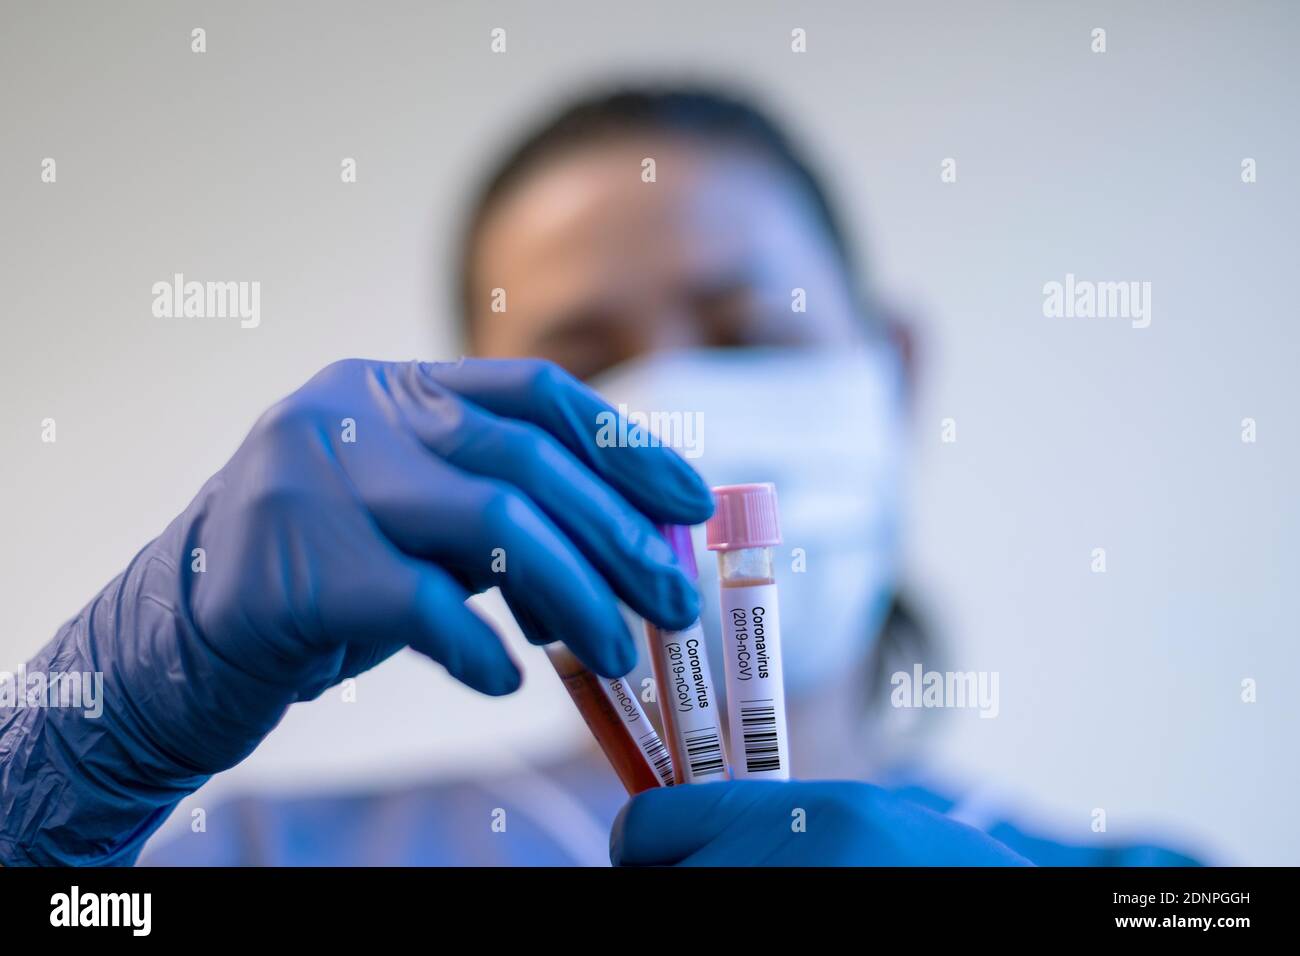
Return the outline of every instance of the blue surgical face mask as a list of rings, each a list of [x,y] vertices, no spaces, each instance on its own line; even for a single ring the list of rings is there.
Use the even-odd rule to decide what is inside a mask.
[[[675,447],[711,485],[772,481],[777,487],[783,543],[774,549],[774,567],[780,595],[782,645],[787,695],[811,694],[863,659],[879,631],[896,586],[902,439],[901,372],[896,354],[890,349],[864,347],[836,351],[750,348],[663,353],[624,363],[590,382],[613,405],[656,430],[663,443]],[[720,650],[716,556],[705,551],[701,528],[696,536],[704,624],[716,668]]]

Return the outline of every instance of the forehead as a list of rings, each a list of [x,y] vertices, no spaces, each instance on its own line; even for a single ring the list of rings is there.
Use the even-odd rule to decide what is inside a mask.
[[[511,308],[542,312],[568,306],[575,295],[599,298],[643,298],[683,284],[715,281],[720,275],[786,287],[815,284],[833,257],[830,239],[794,178],[771,162],[743,148],[661,138],[628,139],[575,149],[550,159],[497,201],[482,225],[475,257],[475,288],[506,288]],[[653,160],[653,181],[646,181],[646,160]]]

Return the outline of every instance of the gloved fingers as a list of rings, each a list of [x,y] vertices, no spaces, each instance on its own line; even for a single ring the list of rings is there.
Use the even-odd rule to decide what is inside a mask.
[[[481,692],[497,696],[513,692],[521,683],[521,675],[494,630],[465,605],[468,595],[464,588],[442,569],[405,555],[377,535],[371,541],[360,545],[348,563],[325,561],[317,604],[319,626],[325,637],[343,648],[343,663],[364,659],[367,647],[377,650],[376,662],[406,644],[444,666],[453,677]]]
[[[486,540],[501,541],[500,553],[504,568],[499,584],[504,598],[517,617],[522,608],[532,625],[529,640],[544,643],[561,639],[587,666],[605,677],[623,676],[635,666],[638,653],[613,591],[560,530],[526,499],[501,484],[488,489]]]
[[[506,360],[464,359],[457,363],[422,363],[420,367],[429,380],[451,390],[496,415],[527,421],[547,431],[640,511],[656,522],[692,525],[702,523],[713,511],[712,497],[705,483],[681,457],[666,447],[650,447],[640,427],[627,425],[627,444],[605,443],[600,436],[619,435],[618,414],[595,392],[552,363],[539,360]]]
[[[534,425],[497,416],[468,404],[463,410],[464,419],[452,433],[407,399],[399,398],[418,436],[435,452],[456,466],[473,473],[509,482],[540,507],[566,534],[620,596],[637,613],[668,629],[679,630],[689,626],[700,615],[696,587],[682,574],[671,549],[650,522],[547,433]]]
[[[617,865],[943,865],[977,866],[1027,865],[1027,861],[986,834],[868,784],[856,781],[775,782],[767,781],[730,781],[651,790],[634,797],[622,810],[611,833],[611,860]]]
[[[366,672],[382,663],[406,646],[407,642],[398,637],[386,641],[372,640],[364,644],[356,643],[347,645],[337,672],[337,678],[350,678]],[[313,699],[337,681],[331,680],[327,685],[319,688],[305,688],[300,695],[300,701]]]
[[[511,608],[527,607],[548,640],[564,640],[589,667],[606,676],[622,676],[636,663],[635,647],[612,590],[568,537],[524,495],[504,482],[469,474],[430,453],[412,437],[407,441],[387,439],[339,446],[338,456],[357,495],[382,534],[404,553],[433,562],[483,588],[498,584]]]
[[[444,666],[454,678],[485,694],[500,696],[514,692],[522,683],[521,673],[494,629],[464,603],[470,596],[451,576],[432,566],[408,559],[415,579],[414,614],[415,620],[409,633],[409,646]]]
[[[748,829],[757,825],[752,811],[777,792],[771,788],[791,785],[760,781],[728,781],[649,790],[635,796],[620,811],[612,829],[610,847],[611,862],[617,866],[679,865],[707,848],[732,828]],[[785,826],[779,814],[773,814],[773,822]]]
[[[555,638],[547,634],[544,628],[533,618],[526,605],[509,608],[524,637],[533,645],[540,646],[551,643]]]

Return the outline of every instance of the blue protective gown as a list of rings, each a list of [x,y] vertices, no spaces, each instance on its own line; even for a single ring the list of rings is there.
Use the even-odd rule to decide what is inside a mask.
[[[388,790],[281,797],[249,796],[218,805],[206,818],[206,832],[164,833],[146,848],[141,865],[403,866],[407,865],[608,866],[608,835],[613,820],[627,796],[599,753],[585,752],[556,764],[477,780],[438,782]],[[1092,845],[1071,845],[1025,831],[1006,821],[971,821],[961,802],[914,784],[893,787],[897,793],[932,810],[965,819],[1036,864],[1051,866],[1172,866],[1199,865],[1191,856],[1152,845],[1103,842]],[[491,826],[496,811],[504,811],[504,832]]]

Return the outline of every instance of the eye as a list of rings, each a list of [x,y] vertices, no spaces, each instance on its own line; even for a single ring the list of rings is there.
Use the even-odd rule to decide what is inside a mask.
[[[691,297],[693,313],[700,324],[701,338],[713,347],[737,347],[751,344],[755,324],[761,314],[760,305],[752,289],[746,284],[734,283],[697,290]]]
[[[588,378],[624,359],[620,322],[615,316],[593,310],[574,313],[551,324],[535,341],[530,351],[535,356],[551,360],[579,379]]]
[[[749,284],[738,283],[702,292],[695,297],[695,306],[708,343],[718,348],[781,346],[795,346],[809,343],[814,338],[806,314],[792,312],[787,302],[765,295]]]

